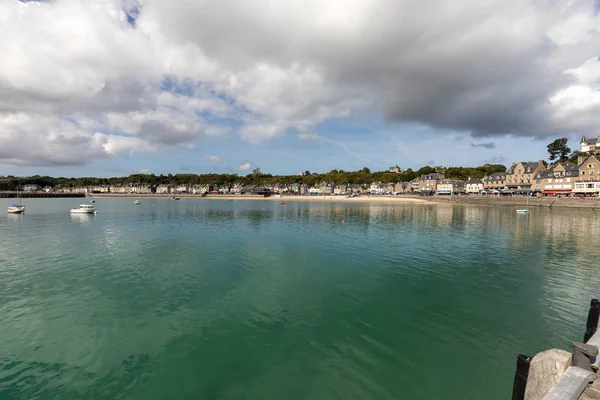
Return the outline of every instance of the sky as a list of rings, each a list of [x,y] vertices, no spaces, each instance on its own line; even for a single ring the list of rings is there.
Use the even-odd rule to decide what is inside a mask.
[[[547,159],[546,145],[556,138],[567,137],[572,150],[577,149],[581,135],[600,136],[600,17],[597,0],[481,0],[476,2],[464,0],[185,0],[69,0],[37,1],[0,0],[0,175],[117,176],[135,173],[247,173],[258,167],[265,173],[284,174],[362,169],[382,170],[394,165],[414,169],[424,165],[473,165]]]

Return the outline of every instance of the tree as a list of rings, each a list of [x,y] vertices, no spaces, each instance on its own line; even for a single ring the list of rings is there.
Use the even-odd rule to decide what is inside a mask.
[[[432,167],[428,166],[425,166],[416,171],[416,176],[418,177],[422,175],[426,175],[431,173],[435,173],[436,171],[436,169]]]
[[[574,151],[569,157],[568,161],[571,163],[576,164],[580,163],[579,162],[579,157],[582,157],[583,160],[595,154],[594,152],[586,152]]]
[[[568,159],[568,155],[571,151],[567,144],[568,138],[561,138],[555,140],[547,146],[548,151],[550,156],[549,157],[550,161],[557,159],[558,157],[559,161],[564,161]]]

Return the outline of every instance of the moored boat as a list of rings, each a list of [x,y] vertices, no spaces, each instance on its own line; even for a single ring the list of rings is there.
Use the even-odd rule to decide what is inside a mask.
[[[135,200],[134,203],[136,205],[140,205],[141,203],[141,201],[137,200]]]
[[[12,214],[23,214],[25,211],[25,206],[23,205],[13,204],[7,208],[7,213]]]
[[[19,204],[17,204],[13,203],[12,205],[8,207],[7,212],[7,213],[12,214],[23,214],[25,211],[25,206],[21,204],[21,199],[19,195],[19,190],[17,186],[17,196],[19,199]]]
[[[70,212],[75,214],[93,214],[96,212],[96,208],[92,205],[86,204],[82,204],[75,208],[71,209]]]

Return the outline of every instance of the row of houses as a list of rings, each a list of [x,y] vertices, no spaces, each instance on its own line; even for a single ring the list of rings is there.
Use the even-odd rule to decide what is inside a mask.
[[[488,175],[482,179],[470,179],[465,182],[444,180],[442,175],[437,173],[425,175],[419,178],[419,191],[423,194],[482,194],[540,194],[546,196],[563,196],[576,195],[580,196],[600,194],[600,158],[595,155],[580,159],[578,164],[566,163],[559,163],[547,165],[542,161],[532,162],[521,162],[515,163],[505,172],[500,172]]]
[[[231,186],[199,185],[182,184],[148,185],[139,184],[87,186],[81,187],[67,187],[56,189],[49,187],[42,188],[34,184],[24,184],[24,191],[51,191],[71,193],[174,194],[287,194],[310,195],[341,195],[370,194],[374,195],[416,193],[423,195],[446,195],[467,194],[471,195],[492,194],[540,194],[550,196],[577,195],[600,195],[600,158],[595,155],[587,157],[580,157],[577,164],[567,163],[559,163],[548,165],[541,160],[533,162],[527,161],[513,163],[507,171],[490,174],[482,179],[471,179],[464,181],[447,179],[444,175],[445,171],[443,166],[433,167],[437,172],[423,175],[409,182],[386,183],[374,182],[369,185],[351,184],[339,185],[329,182],[322,182],[310,187],[303,184],[278,184],[261,187],[245,187],[239,184]],[[600,138],[589,139],[584,136],[581,140],[580,152],[600,152]],[[389,168],[389,172],[401,174],[405,171],[397,165]]]

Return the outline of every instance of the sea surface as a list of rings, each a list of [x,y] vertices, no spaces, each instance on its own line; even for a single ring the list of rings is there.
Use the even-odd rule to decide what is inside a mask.
[[[23,399],[504,399],[510,399],[517,353],[531,354],[553,347],[569,349],[572,341],[583,338],[590,298],[600,296],[600,212],[568,209],[532,209],[529,215],[516,214],[515,208],[437,205],[403,205],[296,202],[193,200],[141,199],[142,205],[133,206],[133,199],[96,199],[97,215],[70,215],[68,210],[82,199],[25,199],[27,214],[0,216],[0,400]],[[11,199],[1,199],[0,207],[9,206]]]

